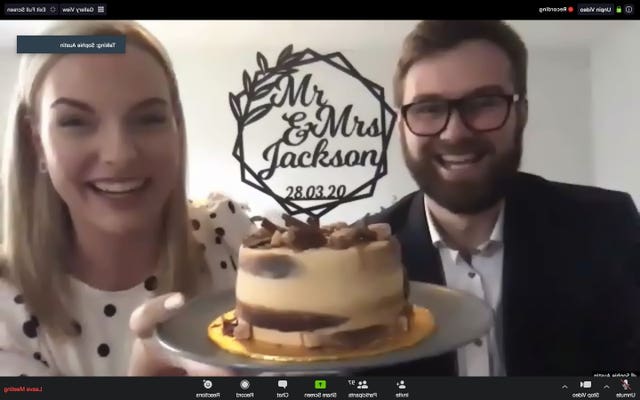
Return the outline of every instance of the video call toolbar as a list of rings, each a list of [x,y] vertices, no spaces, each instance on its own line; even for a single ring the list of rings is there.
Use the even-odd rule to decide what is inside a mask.
[[[378,377],[228,377],[178,378],[174,377],[130,378],[1,378],[0,383],[4,394],[21,393],[21,398],[42,397],[74,399],[73,394],[92,393],[92,399],[111,399],[124,393],[144,393],[146,397],[156,395],[162,398],[201,399],[257,399],[262,400],[285,399],[386,399],[456,399],[489,398],[566,400],[571,399],[631,399],[639,397],[640,383],[634,374],[616,374],[611,377],[496,378]],[[74,389],[70,396],[70,388]]]

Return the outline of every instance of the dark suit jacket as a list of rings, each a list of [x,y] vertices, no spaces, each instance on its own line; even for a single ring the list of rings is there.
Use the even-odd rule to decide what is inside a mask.
[[[533,175],[521,173],[506,198],[505,210],[503,279],[502,286],[502,323],[504,361],[507,375],[589,375],[599,371],[640,371],[640,347],[638,343],[640,268],[640,216],[630,196],[624,193],[590,187],[551,182]],[[371,217],[370,222],[389,223],[402,246],[403,261],[412,280],[446,285],[438,251],[432,244],[427,226],[422,193],[416,192],[405,197],[389,208]],[[391,368],[367,371],[368,375],[457,375],[455,352],[443,356]]]

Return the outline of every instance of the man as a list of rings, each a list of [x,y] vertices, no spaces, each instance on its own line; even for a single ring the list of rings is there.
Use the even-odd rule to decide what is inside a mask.
[[[423,21],[405,40],[394,81],[395,101],[400,110],[399,127],[405,162],[420,190],[401,199],[391,207],[370,219],[374,222],[388,222],[403,247],[403,258],[410,280],[435,283],[474,294],[493,306],[497,322],[489,334],[448,355],[370,373],[425,375],[588,375],[601,371],[640,370],[637,329],[640,310],[638,299],[638,246],[640,242],[640,218],[629,194],[602,189],[552,182],[533,175],[519,172],[523,133],[527,120],[527,49],[519,37],[508,25],[497,21]]]

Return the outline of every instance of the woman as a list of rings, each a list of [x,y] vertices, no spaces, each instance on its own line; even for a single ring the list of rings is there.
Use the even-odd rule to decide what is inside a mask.
[[[242,238],[250,232],[251,222],[238,206],[224,196],[211,196],[206,206],[188,208],[185,192],[186,148],[185,126],[175,75],[164,49],[150,34],[133,22],[93,22],[61,23],[44,34],[55,35],[127,35],[126,54],[26,54],[21,63],[18,86],[5,147],[3,187],[4,205],[4,248],[6,257],[0,280],[0,375],[147,375],[173,373],[203,374],[224,373],[166,357],[148,339],[155,325],[196,293],[232,287],[235,278],[234,261]]]

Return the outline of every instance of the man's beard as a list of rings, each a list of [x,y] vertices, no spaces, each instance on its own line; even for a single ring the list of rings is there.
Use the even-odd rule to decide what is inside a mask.
[[[442,207],[455,214],[476,214],[491,208],[495,205],[504,197],[519,169],[522,155],[522,128],[516,132],[516,138],[513,148],[506,154],[496,155],[495,148],[487,139],[481,136],[477,136],[452,144],[437,138],[431,139],[428,145],[420,149],[419,158],[415,159],[410,155],[404,134],[401,134],[401,145],[405,162],[410,173],[421,190],[432,200]],[[438,170],[436,154],[448,153],[459,154],[478,152],[484,153],[486,157],[492,157],[487,172],[479,179],[454,182],[443,179]]]

